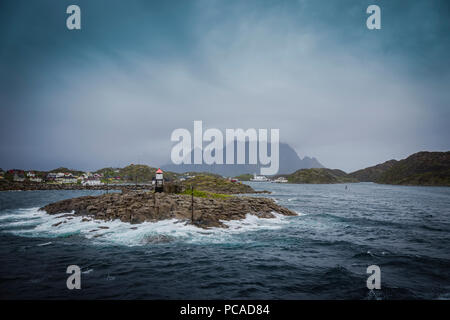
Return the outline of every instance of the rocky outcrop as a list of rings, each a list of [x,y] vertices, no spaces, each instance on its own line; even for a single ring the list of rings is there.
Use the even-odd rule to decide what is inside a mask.
[[[132,184],[128,185],[120,185],[114,184],[93,186],[77,184],[61,184],[41,183],[37,183],[25,181],[23,182],[9,181],[3,180],[5,181],[0,181],[0,191],[22,191],[45,190],[151,190],[153,186],[146,184],[148,185],[140,184],[136,185]]]
[[[240,183],[234,183],[221,177],[210,177],[201,175],[183,182],[176,181],[172,182],[165,182],[164,187],[164,191],[170,193],[179,193],[193,186],[198,190],[207,191],[216,193],[229,194],[258,193],[271,193],[267,191],[256,191],[250,186]],[[75,184],[38,183],[26,181],[21,182],[4,180],[0,180],[0,191],[22,191],[45,190],[152,190],[153,188],[151,184],[108,184],[92,186],[87,185]]]
[[[156,221],[176,218],[190,223],[192,215],[192,197],[187,195],[129,191],[131,192],[107,194],[99,196],[88,196],[64,200],[40,208],[50,214],[68,213],[72,212],[76,215],[88,216],[102,220],[112,220],[116,219],[134,224],[149,221]],[[204,228],[217,227],[226,227],[222,220],[235,220],[244,219],[247,214],[252,214],[262,218],[274,218],[273,212],[293,217],[297,213],[278,205],[271,199],[256,197],[244,197],[230,196],[222,198],[212,198],[194,197],[194,217],[193,222],[196,226]]]

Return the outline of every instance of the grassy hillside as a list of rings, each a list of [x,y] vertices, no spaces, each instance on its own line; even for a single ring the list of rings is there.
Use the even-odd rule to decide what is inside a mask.
[[[95,172],[95,173],[100,174],[102,174],[105,178],[109,178],[119,176],[120,168],[115,168],[110,167],[106,168],[103,168],[96,171]]]
[[[218,176],[204,175],[198,175],[193,178],[189,179],[182,182],[183,186],[188,189],[192,184],[196,190],[205,191],[214,193],[225,194],[229,194],[250,193],[254,192],[254,189],[247,185],[239,183],[234,183],[224,178]]]
[[[380,164],[370,167],[353,172],[349,174],[352,177],[362,182],[374,182],[378,180],[384,172],[385,172],[394,166],[398,161],[396,160],[390,160]]]
[[[199,175],[210,176],[217,177],[221,178],[222,176],[220,175],[208,172],[203,172],[191,171],[187,171],[189,172],[185,172],[177,175],[182,176],[195,176]]]
[[[335,169],[319,168],[315,168],[311,169],[302,169],[295,172],[289,175],[284,175],[290,183],[320,184],[347,183],[358,182],[358,180],[350,176],[342,170]]]
[[[418,185],[441,186],[450,186],[450,151],[445,152],[422,152],[416,153],[396,163],[389,169],[384,172],[375,182],[379,183],[405,185]]]
[[[95,172],[98,173],[102,173],[106,178],[113,177],[121,177],[123,181],[143,183],[148,183],[152,181],[153,177],[155,177],[156,168],[145,165],[137,164],[132,164],[122,168],[103,168]],[[164,178],[167,179],[172,180],[179,176],[178,174],[168,171],[164,173]]]
[[[251,174],[244,174],[240,175],[233,178],[240,180],[238,181],[251,181],[249,180],[253,178],[253,175]]]
[[[201,191],[194,189],[193,193],[194,197],[208,198],[212,198],[221,199],[231,197],[231,195],[229,194],[221,194],[204,191]],[[179,194],[189,195],[192,195],[192,193],[191,189],[185,189],[184,191]]]
[[[54,169],[48,172],[53,173],[60,173],[58,172],[65,173],[70,173],[76,176],[79,176],[83,174],[85,172],[81,171],[72,169],[64,168],[66,167],[62,167]]]

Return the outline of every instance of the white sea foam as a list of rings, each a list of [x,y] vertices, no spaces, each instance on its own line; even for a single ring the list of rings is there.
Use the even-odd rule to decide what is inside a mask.
[[[92,272],[93,271],[95,270],[93,269],[89,269],[85,271],[82,271],[82,274],[88,274]]]
[[[221,221],[229,228],[222,228],[202,229],[194,226],[184,221],[173,219],[154,222],[146,222],[134,225],[117,220],[107,221],[98,220],[82,221],[83,217],[75,216],[68,218],[66,213],[50,215],[36,208],[19,210],[14,214],[7,214],[10,218],[0,220],[0,229],[4,228],[3,232],[7,232],[26,237],[41,237],[52,238],[65,237],[74,235],[81,236],[97,244],[106,245],[122,245],[133,246],[172,241],[181,241],[195,243],[225,243],[239,241],[235,236],[248,232],[279,229],[289,222],[289,218],[273,212],[275,218],[267,219],[248,214],[241,220]],[[6,215],[0,215],[3,219]],[[15,229],[9,229],[12,225]],[[51,243],[43,243],[46,245]]]
[[[38,218],[41,216],[38,210],[38,208],[29,208],[25,209],[16,209],[13,214],[11,210],[5,211],[8,213],[4,214],[0,214],[0,224],[2,221],[9,220],[20,220],[27,219]]]
[[[52,242],[45,242],[47,243],[43,243],[36,245],[39,246],[47,246],[52,244]]]

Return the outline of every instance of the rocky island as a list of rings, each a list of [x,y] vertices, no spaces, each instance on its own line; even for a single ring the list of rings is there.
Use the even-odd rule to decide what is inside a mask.
[[[323,184],[346,183],[351,183],[358,182],[358,180],[350,176],[343,171],[338,169],[318,168],[314,168],[310,169],[301,169],[291,174],[287,175],[280,175],[280,177],[285,177],[289,183],[312,184]]]
[[[153,222],[168,219],[177,219],[191,223],[201,228],[220,227],[228,227],[222,221],[244,219],[247,214],[252,214],[262,218],[274,218],[274,212],[291,217],[297,213],[278,205],[271,199],[259,197],[237,196],[237,194],[260,193],[265,191],[256,191],[250,186],[240,183],[235,183],[222,177],[208,174],[199,174],[183,181],[168,182],[164,184],[164,192],[159,193],[148,190],[123,188],[121,193],[104,194],[99,196],[87,196],[64,200],[47,205],[41,209],[50,214],[56,214],[65,213],[69,215],[84,216],[86,220],[94,219],[105,220],[113,220],[117,219],[134,224],[148,221]]]
[[[247,214],[252,214],[262,218],[274,218],[274,212],[282,215],[293,216],[298,215],[289,209],[279,206],[271,199],[259,197],[247,197],[196,191],[193,196],[188,194],[162,193],[157,193],[141,191],[130,191],[121,193],[104,194],[99,196],[87,196],[64,200],[47,205],[41,209],[50,214],[68,213],[72,215],[82,215],[93,219],[108,220],[116,219],[134,224],[149,221],[156,221],[168,219],[177,219],[191,223],[201,228],[222,227],[228,227],[222,221],[244,219]]]

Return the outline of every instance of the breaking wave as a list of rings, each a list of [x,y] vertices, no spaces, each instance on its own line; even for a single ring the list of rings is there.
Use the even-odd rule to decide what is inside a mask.
[[[70,216],[66,213],[50,215],[38,208],[31,208],[27,209],[19,209],[14,213],[9,212],[0,216],[0,231],[24,237],[34,237],[53,238],[79,236],[89,239],[96,244],[136,246],[152,243],[162,243],[176,241],[181,241],[193,243],[219,243],[240,241],[234,235],[261,230],[273,230],[282,228],[284,224],[289,222],[288,217],[273,212],[275,218],[268,219],[249,214],[241,220],[222,221],[228,228],[220,228],[202,229],[189,224],[188,221],[173,219],[154,222],[146,222],[139,224],[132,224],[116,220],[109,221],[97,220],[81,216]],[[51,245],[50,241],[42,245]]]

